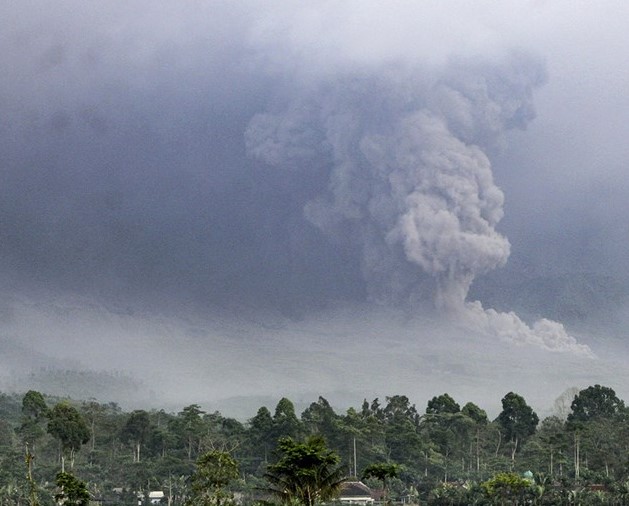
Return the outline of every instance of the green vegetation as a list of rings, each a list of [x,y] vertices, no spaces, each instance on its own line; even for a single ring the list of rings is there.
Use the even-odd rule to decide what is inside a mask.
[[[429,400],[424,410],[418,410],[403,394],[365,402],[340,414],[321,396],[299,415],[290,399],[282,398],[275,407],[262,407],[246,423],[205,411],[195,403],[174,414],[159,410],[125,412],[115,404],[52,398],[32,390],[23,395],[0,394],[0,506],[51,506],[55,503],[86,505],[89,501],[132,506],[153,504],[161,499],[150,492],[162,491],[164,506],[220,506],[277,503],[308,506],[334,501],[341,482],[357,473],[384,503],[406,502],[437,505],[500,504],[629,504],[629,411],[611,388],[595,385],[577,392],[565,419],[553,416],[540,420],[523,397],[511,391],[502,398],[502,410],[492,422],[482,408],[470,402],[461,405],[446,392]]]
[[[239,468],[238,464],[228,452],[214,450],[206,452],[198,458],[196,468],[191,480],[191,497],[188,503],[191,506],[219,506],[233,503],[233,497],[230,493],[225,491],[230,482],[239,478]]]
[[[376,463],[368,465],[363,472],[363,479],[373,478],[378,480],[382,483],[383,497],[383,501],[387,503],[387,492],[388,490],[387,481],[399,477],[401,469],[400,465],[392,463]]]
[[[88,506],[90,499],[90,495],[85,483],[71,474],[62,471],[58,473],[56,478],[57,492],[54,497],[57,502],[66,506]]]
[[[278,443],[278,452],[280,456],[276,463],[269,465],[264,476],[271,486],[266,490],[285,504],[300,504],[304,506],[311,506],[334,498],[343,480],[343,470],[338,466],[340,459],[338,455],[328,449],[323,438],[317,435],[308,437],[303,443],[295,441],[290,437],[281,438]]]

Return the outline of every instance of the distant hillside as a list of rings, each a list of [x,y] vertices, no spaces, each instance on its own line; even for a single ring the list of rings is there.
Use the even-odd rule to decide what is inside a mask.
[[[102,403],[115,402],[123,406],[148,407],[157,404],[157,395],[139,380],[125,373],[100,371],[68,370],[50,368],[42,369],[12,378],[1,389],[16,392],[24,392],[31,389],[43,392],[52,396],[66,397],[74,399],[94,399]]]
[[[265,406],[273,413],[277,404],[282,396],[288,397],[293,403],[297,414],[301,413],[321,396],[325,398],[334,408],[344,412],[348,406],[361,405],[364,398],[369,397],[370,393],[349,391],[315,392],[292,392],[288,391],[281,395],[272,396],[268,395],[235,396],[206,403],[209,410],[216,410],[226,416],[232,417],[244,422],[253,417],[261,406]]]

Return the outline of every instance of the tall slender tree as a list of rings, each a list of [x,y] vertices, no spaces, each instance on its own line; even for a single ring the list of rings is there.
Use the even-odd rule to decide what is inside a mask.
[[[64,401],[55,405],[49,414],[49,420],[47,429],[49,433],[60,441],[61,450],[60,454],[62,469],[62,473],[65,469],[65,456],[70,457],[70,468],[73,469],[76,453],[82,446],[90,440],[91,433],[85,421],[77,409],[68,402]]]
[[[511,455],[512,467],[515,461],[515,455],[527,438],[534,434],[539,421],[539,417],[527,403],[523,397],[510,391],[502,398],[502,410],[496,419],[506,439],[512,443]]]
[[[29,446],[31,452],[35,452],[35,444],[45,433],[44,425],[46,421],[49,410],[44,398],[40,391],[29,390],[23,397],[22,401],[21,418],[21,422],[17,431],[25,444]]]
[[[141,449],[149,437],[151,426],[149,415],[145,410],[135,410],[130,415],[122,429],[121,435],[123,440],[131,443],[133,450],[133,463],[139,463],[141,459]]]

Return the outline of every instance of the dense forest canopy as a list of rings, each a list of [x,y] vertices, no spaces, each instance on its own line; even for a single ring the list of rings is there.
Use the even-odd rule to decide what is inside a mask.
[[[264,500],[312,505],[333,500],[341,480],[363,481],[388,501],[440,504],[468,504],[472,495],[484,504],[524,502],[542,504],[573,504],[574,493],[622,503],[629,489],[629,411],[611,388],[595,385],[577,392],[565,417],[551,416],[541,420],[523,397],[512,391],[502,397],[502,411],[491,421],[482,407],[470,402],[462,405],[447,393],[434,396],[422,410],[402,394],[368,401],[339,413],[321,396],[298,415],[291,399],[281,398],[275,407],[263,406],[245,423],[192,404],[173,414],[159,409],[125,412],[117,404],[54,398],[33,390],[20,394],[0,394],[0,505],[51,504],[56,500],[83,505],[89,498],[109,504],[149,504],[158,491],[170,505],[251,503]]]

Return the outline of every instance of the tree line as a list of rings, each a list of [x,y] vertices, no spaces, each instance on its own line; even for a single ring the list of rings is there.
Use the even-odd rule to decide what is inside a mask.
[[[551,416],[541,420],[522,396],[510,391],[502,399],[502,411],[491,421],[483,409],[470,401],[462,406],[447,393],[433,397],[421,411],[402,394],[373,400],[339,413],[321,396],[298,416],[292,401],[283,397],[273,409],[263,406],[245,423],[191,404],[175,414],[158,409],[125,411],[116,404],[53,398],[32,390],[23,395],[0,393],[0,506],[84,504],[91,498],[105,504],[150,504],[150,491],[162,491],[169,506],[198,504],[224,506],[237,498],[239,502],[274,501],[310,506],[333,498],[340,481],[362,479],[372,488],[382,490],[383,501],[440,504],[588,504],[598,500],[600,504],[625,504],[629,499],[629,411],[610,387],[595,385],[576,392],[566,416]],[[317,462],[316,470],[307,468]]]

